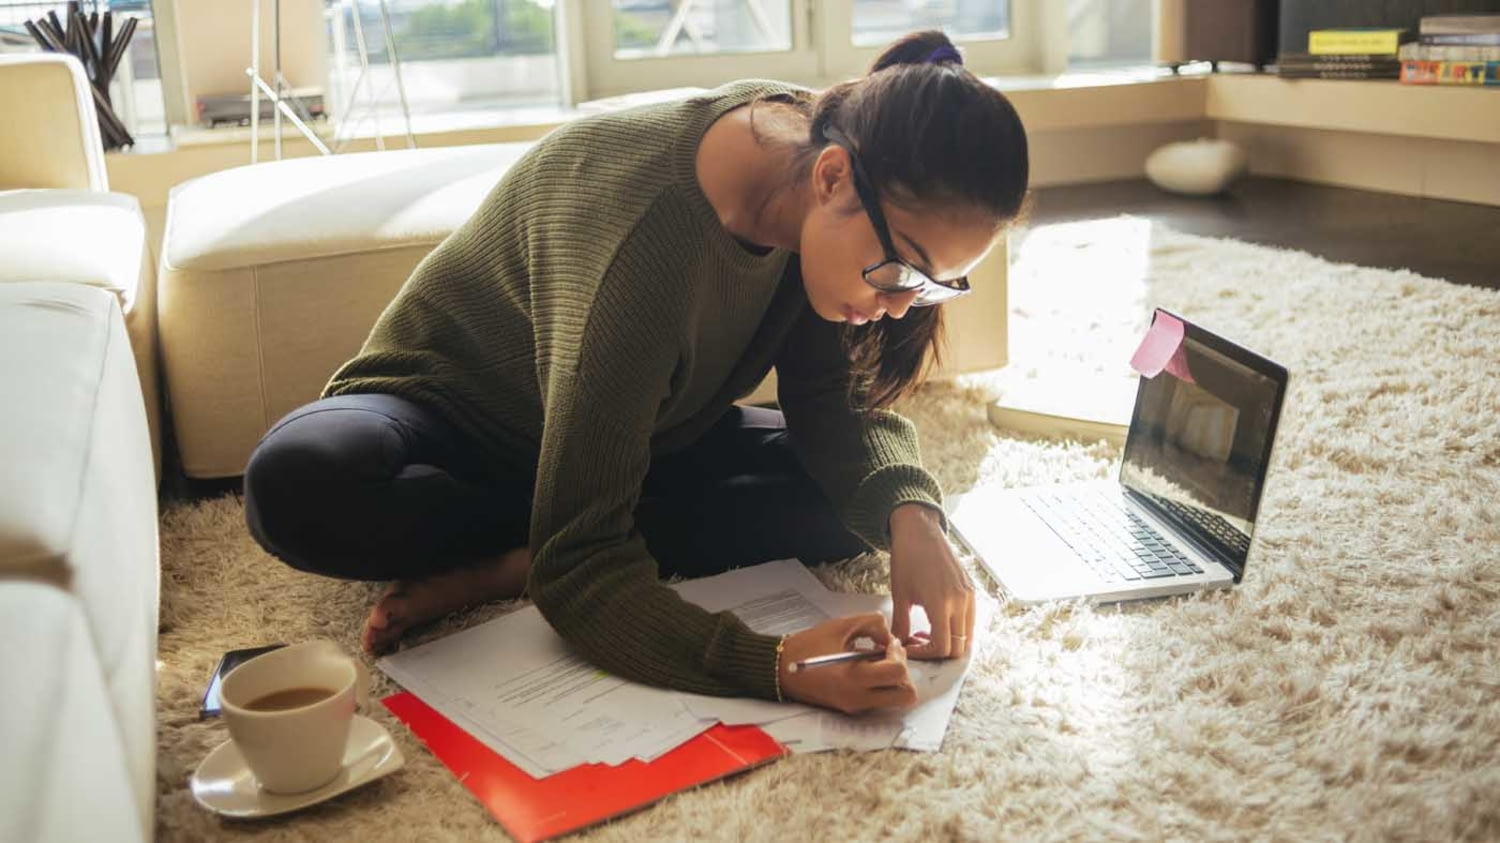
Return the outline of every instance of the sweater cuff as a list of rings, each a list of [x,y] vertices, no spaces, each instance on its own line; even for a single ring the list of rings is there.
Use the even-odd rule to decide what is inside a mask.
[[[705,653],[705,669],[744,689],[747,695],[768,700],[776,700],[777,678],[777,648],[781,636],[762,635],[752,631],[730,613],[727,622],[721,623]]]
[[[907,464],[885,466],[866,477],[856,489],[849,502],[846,516],[850,527],[871,545],[881,550],[890,550],[889,519],[895,507],[904,503],[917,503],[926,505],[936,510],[942,519],[944,531],[948,528],[946,516],[942,508],[942,492],[935,479],[921,467]]]

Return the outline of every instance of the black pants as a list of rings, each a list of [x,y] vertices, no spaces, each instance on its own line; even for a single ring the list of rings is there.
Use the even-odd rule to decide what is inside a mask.
[[[466,435],[424,406],[392,395],[364,394],[322,399],[291,412],[269,430],[251,456],[244,479],[245,511],[250,534],[271,554],[300,570],[348,579],[409,581],[489,558],[528,543],[533,471],[493,477],[483,472]],[[842,525],[826,497],[804,471],[791,449],[781,412],[735,406],[689,449],[653,460],[635,513],[636,523],[664,576],[698,577],[778,558],[798,558],[810,562],[850,557],[870,548]]]

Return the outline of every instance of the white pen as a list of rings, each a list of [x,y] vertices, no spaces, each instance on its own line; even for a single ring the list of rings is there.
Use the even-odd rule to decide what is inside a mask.
[[[792,663],[788,669],[788,673],[795,673],[807,669],[820,666],[855,661],[873,661],[882,659],[887,655],[887,651],[883,649],[864,649],[814,657]]]

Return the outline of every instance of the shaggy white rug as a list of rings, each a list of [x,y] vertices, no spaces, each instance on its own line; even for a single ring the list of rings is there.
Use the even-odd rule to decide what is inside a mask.
[[[1331,264],[1306,255],[1167,232],[1141,219],[1036,229],[1020,250],[1012,282],[1012,346],[1028,366],[1126,360],[1152,304],[1162,304],[1240,340],[1288,366],[1294,375],[1254,555],[1241,588],[1194,598],[1120,608],[1005,606],[987,633],[987,649],[968,682],[942,752],[798,755],[739,778],[680,795],[587,835],[588,839],[1362,839],[1495,839],[1500,836],[1500,526],[1500,433],[1500,295],[1407,274]],[[411,840],[504,839],[503,831],[431,755],[382,709],[372,713],[396,734],[409,765],[394,777],[313,810],[268,823],[226,823],[195,806],[185,784],[195,764],[227,735],[222,724],[195,719],[203,683],[221,651],[268,641],[330,636],[356,652],[357,631],[375,588],[296,574],[263,554],[244,531],[240,499],[230,495],[163,513],[163,629],[160,644],[158,832],[162,840],[217,838]],[[951,493],[979,483],[1022,484],[1101,477],[1115,470],[1118,452],[1102,444],[1059,444],[1005,437],[985,422],[986,381],[975,377],[959,385],[932,385],[904,408],[920,426],[927,461]],[[815,571],[835,589],[883,590],[885,561],[873,556]],[[429,638],[513,607],[489,606],[426,633]]]

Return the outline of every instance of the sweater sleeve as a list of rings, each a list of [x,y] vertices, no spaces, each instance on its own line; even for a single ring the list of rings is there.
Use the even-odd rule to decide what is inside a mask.
[[[888,517],[897,505],[912,502],[928,505],[942,515],[942,493],[936,480],[922,466],[915,427],[904,417],[886,410],[861,411],[850,407],[847,396],[850,372],[840,333],[844,326],[821,319],[810,307],[804,307],[777,355],[778,400],[787,420],[790,441],[803,465],[824,490],[848,527],[876,548],[889,549]]]
[[[661,310],[640,306],[661,276],[651,270],[633,270],[617,261],[594,294],[585,322],[567,334],[586,338],[574,349],[555,341],[544,394],[545,413],[531,525],[532,566],[528,590],[538,608],[565,641],[589,662],[629,680],[702,694],[775,698],[776,637],[756,634],[730,612],[711,613],[685,601],[659,581],[658,570],[632,517],[650,461],[650,439],[658,406],[668,395],[679,352]]]

